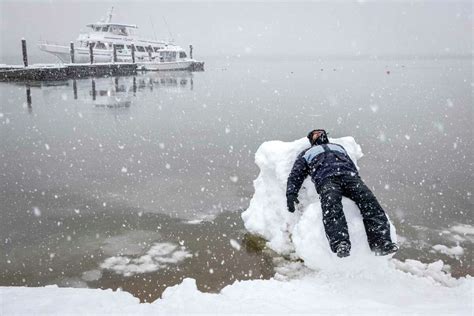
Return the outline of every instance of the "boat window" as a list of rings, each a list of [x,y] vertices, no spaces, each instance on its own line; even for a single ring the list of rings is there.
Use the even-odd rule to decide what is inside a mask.
[[[173,51],[174,52],[166,51],[160,51],[160,60],[165,61],[174,61],[176,60],[177,52]]]
[[[145,50],[143,46],[136,46],[137,51],[141,52],[145,52]]]
[[[180,58],[186,58],[187,56],[185,52],[180,52],[179,55]]]
[[[110,26],[110,32],[116,35],[128,36],[128,33],[126,27],[120,26],[116,26],[116,25],[114,26]]]
[[[108,26],[104,26],[106,27],[102,27],[102,32],[108,32]]]
[[[158,52],[160,48],[161,47],[153,47],[154,52]]]
[[[115,45],[117,50],[123,50],[124,49],[124,45],[122,44],[117,44]]]
[[[127,49],[130,50],[132,49],[132,46],[130,45],[126,45]]]
[[[100,42],[96,42],[94,48],[97,49],[107,49],[106,45],[104,43]]]

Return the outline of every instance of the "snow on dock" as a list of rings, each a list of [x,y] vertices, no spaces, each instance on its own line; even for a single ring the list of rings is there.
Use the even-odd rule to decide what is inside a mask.
[[[0,66],[0,81],[37,81],[74,79],[88,77],[92,76],[96,77],[107,76],[130,75],[136,74],[137,70],[137,65],[132,63],[98,63],[96,64],[39,64],[26,67],[20,66]]]
[[[148,68],[144,63],[139,66],[135,63],[97,63],[93,64],[37,64],[26,67],[19,65],[0,65],[0,81],[48,81],[72,79],[78,79],[88,77],[119,76],[130,75],[134,75],[139,71],[152,71],[157,69]],[[204,71],[204,63],[196,61],[190,64],[186,69],[167,69],[166,71],[178,70],[199,71]]]

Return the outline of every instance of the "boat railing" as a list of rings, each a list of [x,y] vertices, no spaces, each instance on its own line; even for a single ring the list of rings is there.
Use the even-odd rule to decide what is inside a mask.
[[[52,45],[63,46],[67,46],[63,43],[62,43],[46,40],[39,40],[38,43],[38,45]]]

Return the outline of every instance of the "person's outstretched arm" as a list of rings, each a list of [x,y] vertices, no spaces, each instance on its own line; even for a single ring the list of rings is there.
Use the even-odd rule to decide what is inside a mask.
[[[302,152],[297,158],[293,166],[287,181],[287,188],[286,192],[288,211],[293,213],[295,210],[295,203],[299,203],[298,198],[298,193],[305,179],[309,173],[309,167],[304,157],[304,152]]]

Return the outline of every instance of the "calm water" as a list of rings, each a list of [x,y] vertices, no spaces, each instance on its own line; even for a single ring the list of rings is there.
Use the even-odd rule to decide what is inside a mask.
[[[407,242],[397,257],[432,261],[441,259],[450,264],[454,275],[472,274],[472,234],[456,241],[448,231],[450,227],[460,224],[472,225],[472,59],[419,60],[370,60],[291,58],[266,59],[206,59],[206,72],[147,73],[133,77],[100,78],[29,84],[31,103],[27,101],[27,85],[0,83],[0,177],[0,237],[3,242],[0,260],[0,285],[58,285],[122,288],[145,300],[155,300],[166,287],[178,283],[185,277],[195,277],[201,290],[216,291],[237,279],[268,278],[273,275],[272,255],[251,249],[245,242],[245,232],[239,213],[246,208],[253,193],[252,182],[259,172],[254,162],[255,151],[262,142],[276,139],[290,141],[305,136],[312,128],[326,128],[332,137],[352,135],[362,147],[365,157],[359,161],[362,176],[376,194]],[[110,256],[128,255],[131,259],[144,253],[156,242],[168,242],[185,247],[194,257],[153,272],[126,277],[98,267]],[[451,247],[459,243],[464,249],[464,255],[455,259],[429,250],[437,243]]]

